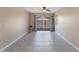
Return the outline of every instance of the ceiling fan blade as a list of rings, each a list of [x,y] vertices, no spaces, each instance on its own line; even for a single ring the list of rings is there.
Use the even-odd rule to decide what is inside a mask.
[[[46,11],[50,12],[52,10],[47,9]]]

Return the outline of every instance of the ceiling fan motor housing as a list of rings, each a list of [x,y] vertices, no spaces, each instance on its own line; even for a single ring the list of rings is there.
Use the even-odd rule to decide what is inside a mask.
[[[43,10],[46,10],[46,7],[43,7]]]

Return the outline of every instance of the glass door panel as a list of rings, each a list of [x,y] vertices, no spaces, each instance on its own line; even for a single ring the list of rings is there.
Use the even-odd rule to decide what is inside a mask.
[[[35,21],[35,30],[47,30],[52,31],[53,27],[54,24],[53,23],[55,22],[53,22],[51,18],[47,18],[46,20],[42,20],[39,18],[38,20],[38,17]]]

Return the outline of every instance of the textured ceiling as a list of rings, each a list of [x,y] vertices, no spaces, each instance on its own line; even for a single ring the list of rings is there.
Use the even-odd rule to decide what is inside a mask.
[[[25,10],[31,13],[43,13],[42,7],[24,7]],[[60,9],[62,8],[58,7],[46,7],[52,11],[47,12],[49,11],[46,11],[46,13],[53,13],[59,10]]]

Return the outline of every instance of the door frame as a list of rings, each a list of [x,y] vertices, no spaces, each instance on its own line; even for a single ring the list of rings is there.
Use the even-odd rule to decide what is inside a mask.
[[[50,16],[52,17],[52,29],[50,30],[51,29],[46,29],[43,31],[50,31],[54,32],[55,30],[55,21],[54,16]],[[34,27],[33,31],[43,30],[44,29],[40,29],[36,30],[35,26],[36,28],[36,15],[34,15]]]

